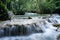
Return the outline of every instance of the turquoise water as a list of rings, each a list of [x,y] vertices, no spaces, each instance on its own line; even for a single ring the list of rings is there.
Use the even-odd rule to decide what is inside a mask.
[[[59,17],[55,17],[58,19],[60,19],[60,16],[57,16]]]

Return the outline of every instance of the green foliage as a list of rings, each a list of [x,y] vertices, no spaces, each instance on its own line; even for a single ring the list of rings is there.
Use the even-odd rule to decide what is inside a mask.
[[[8,13],[8,10],[5,4],[1,1],[0,2],[0,20],[5,20],[9,19],[8,16],[7,11]]]
[[[51,0],[49,1],[44,1],[46,2],[42,1],[43,2],[39,3],[39,7],[41,11],[41,13],[50,13],[51,11],[51,14],[53,10],[54,11],[56,7],[55,3]],[[39,2],[40,2],[40,1],[39,0]]]
[[[22,14],[19,12],[23,11],[21,12],[26,12],[24,11],[28,12],[35,11],[41,13],[46,13],[44,12],[49,13],[51,13],[49,12],[53,13],[53,11],[59,8],[60,8],[60,0],[5,0],[5,5],[8,9],[13,11],[15,14]]]
[[[10,10],[11,10],[15,13],[13,14],[24,14],[26,12],[31,12],[44,13],[42,14],[47,13],[52,13],[56,10],[60,8],[60,0],[0,0],[0,6],[3,10],[4,8],[5,13],[9,11]]]
[[[60,6],[60,5],[57,6],[56,5],[56,1],[58,4],[59,2],[60,1],[57,2],[57,0],[45,0],[45,2],[40,0],[39,2],[41,2],[37,4],[39,4],[39,6],[41,13],[52,13],[58,8],[60,8],[58,6]]]

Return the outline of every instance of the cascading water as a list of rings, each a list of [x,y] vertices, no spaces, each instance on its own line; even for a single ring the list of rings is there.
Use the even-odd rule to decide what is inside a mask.
[[[53,15],[50,17],[46,18],[46,19],[49,23],[56,24],[60,24],[60,15],[56,14],[54,15]]]
[[[9,36],[9,37],[2,37],[2,38],[0,38],[0,40],[56,40],[56,36],[59,32],[55,31],[55,30],[54,31],[52,27],[54,26],[51,27],[51,29],[49,28],[51,26],[44,22],[44,21],[39,21],[37,20],[37,22],[35,21],[35,23],[31,23],[31,25],[27,19],[28,23],[23,25],[16,24],[16,25],[14,24],[14,25],[8,25],[8,27],[6,28],[1,29],[4,30],[4,32],[3,31],[1,32],[2,36]],[[31,19],[31,22],[32,22],[32,19]],[[4,33],[4,35],[2,33]],[[21,35],[20,37],[19,35]],[[48,25],[48,26],[45,25]],[[48,26],[49,26],[49,27]],[[24,35],[25,35],[25,36]],[[53,36],[53,37],[52,37]]]
[[[13,17],[11,15],[12,18],[10,19],[15,21],[12,21],[6,24],[3,24],[6,26],[3,26],[0,30],[0,38],[1,36],[0,40],[56,40],[58,34],[60,34],[60,32],[56,31],[57,28],[55,27],[46,20],[44,19],[37,18],[35,19],[36,18],[28,19],[14,19],[14,14]],[[10,15],[10,14],[9,13],[9,15]],[[52,22],[53,22],[53,21],[52,20]]]

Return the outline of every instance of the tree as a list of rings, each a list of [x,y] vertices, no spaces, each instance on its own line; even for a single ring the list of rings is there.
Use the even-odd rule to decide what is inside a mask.
[[[5,4],[1,1],[0,2],[0,20],[5,20],[9,19],[8,16],[7,12],[8,10]]]

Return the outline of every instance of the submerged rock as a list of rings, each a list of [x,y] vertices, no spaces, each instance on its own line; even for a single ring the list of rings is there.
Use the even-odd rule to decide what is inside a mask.
[[[28,19],[33,19],[30,17],[28,17]]]
[[[57,37],[57,40],[60,40],[60,33]]]

